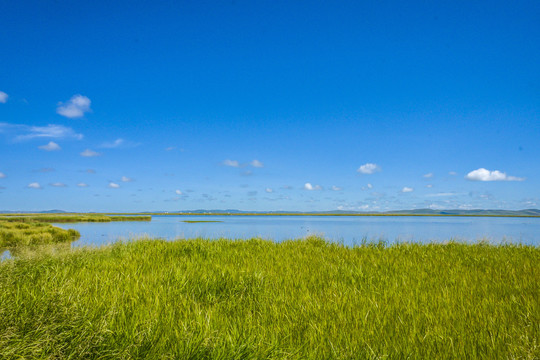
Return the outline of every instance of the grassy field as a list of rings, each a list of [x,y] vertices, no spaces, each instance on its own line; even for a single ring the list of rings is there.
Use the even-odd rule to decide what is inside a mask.
[[[113,359],[145,358],[150,359],[446,359],[540,359],[540,248],[520,245],[457,244],[367,244],[351,248],[314,238],[278,243],[260,240],[184,240],[180,241],[142,240],[105,247],[7,260],[0,264],[0,359],[56,358]]]
[[[33,222],[56,223],[90,222],[100,222],[123,221],[151,221],[151,215],[128,216],[114,215],[90,214],[4,214],[0,216],[0,221],[19,222]]]
[[[80,235],[78,231],[72,229],[66,230],[58,228],[46,223],[30,222],[6,221],[0,218],[0,249],[9,247],[59,243],[74,241],[80,237]]]

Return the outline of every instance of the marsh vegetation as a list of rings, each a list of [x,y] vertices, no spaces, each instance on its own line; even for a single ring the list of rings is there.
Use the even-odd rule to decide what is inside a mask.
[[[9,260],[0,263],[0,358],[89,358],[112,359],[124,358],[235,359],[253,358],[278,359],[427,358],[518,358],[531,359],[540,357],[540,248],[532,246],[448,243],[444,244],[399,244],[369,243],[348,247],[313,237],[278,243],[256,239],[247,240],[199,239],[172,241],[150,239]]]

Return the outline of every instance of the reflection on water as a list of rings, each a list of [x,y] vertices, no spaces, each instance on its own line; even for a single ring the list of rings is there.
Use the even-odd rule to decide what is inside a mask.
[[[1,249],[0,247],[0,261],[6,260],[11,258],[12,257],[10,251],[6,249]]]
[[[73,246],[102,245],[114,242],[121,238],[127,239],[146,235],[153,238],[163,238],[168,239],[201,237],[206,238],[224,238],[241,239],[258,237],[279,242],[288,239],[296,239],[311,235],[321,235],[330,241],[339,242],[349,246],[368,241],[384,240],[390,243],[397,242],[441,242],[451,240],[473,242],[480,240],[486,240],[492,243],[511,242],[536,245],[540,245],[540,218],[466,217],[408,217],[314,216],[153,216],[151,222],[121,222],[97,223],[53,224],[66,229],[73,228],[81,232],[81,237],[78,241],[72,242]],[[196,222],[186,223],[185,220],[194,221],[206,221],[211,220],[220,222]]]

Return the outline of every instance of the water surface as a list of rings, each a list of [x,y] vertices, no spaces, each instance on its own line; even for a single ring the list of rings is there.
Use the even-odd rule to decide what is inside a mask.
[[[73,243],[73,246],[102,245],[114,242],[118,240],[144,236],[168,239],[201,237],[206,238],[221,238],[243,239],[257,237],[279,242],[288,239],[294,239],[312,235],[320,235],[331,241],[340,242],[346,245],[360,244],[363,240],[372,241],[384,240],[390,243],[398,241],[417,242],[421,243],[454,240],[469,242],[484,240],[494,243],[509,242],[540,246],[540,218],[490,217],[382,216],[250,216],[152,216],[152,222],[125,222],[53,224],[58,227],[77,229],[81,234],[81,238]],[[184,220],[195,221],[219,221],[217,222],[185,223]]]

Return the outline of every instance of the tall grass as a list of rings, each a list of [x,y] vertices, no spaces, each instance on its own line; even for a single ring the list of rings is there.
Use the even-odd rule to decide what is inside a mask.
[[[74,241],[80,237],[80,233],[78,231],[71,229],[67,230],[55,227],[49,224],[33,222],[29,223],[12,222],[0,220],[0,248],[18,246],[46,244],[58,243]]]
[[[181,241],[143,240],[94,249],[83,249],[62,254],[7,260],[0,264],[0,358],[171,359],[436,359],[500,359],[512,358],[535,359],[540,358],[540,248],[518,245],[458,244],[366,244],[351,248],[314,238],[276,243],[260,240],[185,240]]]

